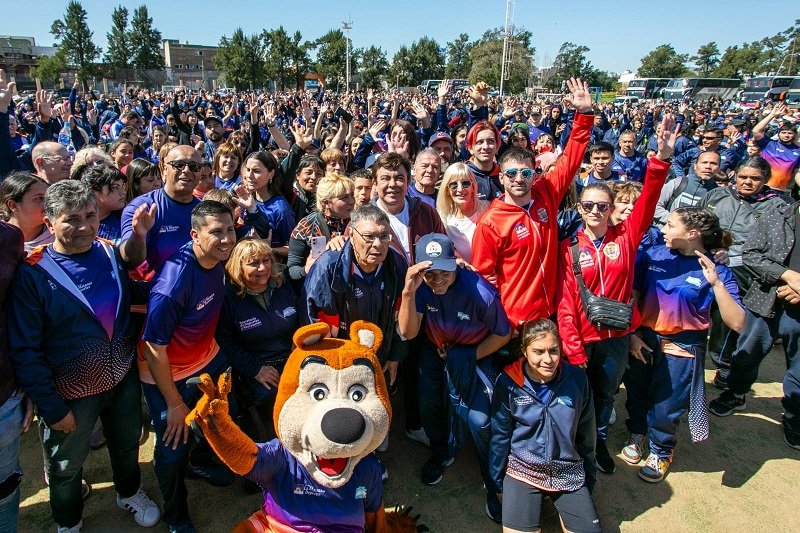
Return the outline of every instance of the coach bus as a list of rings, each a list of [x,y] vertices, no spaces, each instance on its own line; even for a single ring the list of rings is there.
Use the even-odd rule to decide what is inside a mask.
[[[782,94],[788,91],[792,83],[798,77],[782,76],[760,76],[751,78],[746,81],[742,99],[742,103],[752,105],[761,100],[771,100],[780,98]]]
[[[787,106],[794,109],[800,108],[800,77],[795,77],[790,87],[787,92],[786,101]]]
[[[652,99],[660,97],[663,89],[667,86],[670,81],[670,78],[642,78],[638,79],[634,79],[630,81],[625,91],[625,96],[629,96],[636,97],[640,99]]]
[[[735,98],[740,88],[741,81],[737,79],[713,78],[672,78],[663,91],[664,98],[668,100],[681,99],[707,100],[712,97],[716,97],[725,100]]]

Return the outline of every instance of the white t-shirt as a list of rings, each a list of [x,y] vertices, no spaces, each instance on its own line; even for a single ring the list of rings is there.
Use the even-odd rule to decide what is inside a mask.
[[[410,240],[409,217],[408,201],[404,201],[404,206],[402,211],[396,215],[389,213],[380,198],[377,203],[378,207],[387,214],[393,232],[405,254],[407,263],[412,265],[411,258]]]
[[[477,223],[481,215],[481,210],[477,210],[469,217],[458,217],[454,215],[448,215],[445,221],[445,228],[448,236],[452,242],[457,256],[461,258],[468,263],[471,263],[472,253],[472,241]]]
[[[41,246],[50,244],[54,242],[54,235],[48,230],[46,226],[43,226],[43,230],[41,234],[30,241],[26,241],[24,244],[24,249],[26,253],[30,253],[34,248]]]

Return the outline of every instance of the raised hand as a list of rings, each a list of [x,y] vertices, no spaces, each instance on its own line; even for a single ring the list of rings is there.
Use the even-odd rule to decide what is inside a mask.
[[[265,115],[266,125],[269,127],[274,127],[276,124],[276,105],[273,103],[268,103],[265,108]],[[305,111],[308,107],[308,105],[304,100],[303,104],[303,113],[305,116]]]
[[[432,261],[423,261],[408,268],[405,281],[403,292],[413,293],[421,286],[424,281],[423,277],[426,270],[432,265]]]
[[[294,128],[290,127],[290,130],[293,136],[297,145],[304,150],[313,145],[313,131],[305,125],[301,124],[297,121],[295,121]]]
[[[41,122],[48,122],[52,114],[52,107],[48,99],[46,90],[41,90],[36,92],[36,100]]]
[[[8,82],[2,69],[0,69],[0,112],[6,113],[9,105],[12,100],[13,95],[16,89],[16,85],[15,82]]]
[[[588,113],[592,111],[593,107],[592,99],[589,90],[588,83],[578,78],[573,77],[569,80],[565,81],[570,94],[564,97],[563,101],[567,103],[581,113]]]
[[[440,100],[447,97],[450,91],[449,83],[450,79],[443,79],[440,83],[437,89],[437,95]]]
[[[665,161],[672,157],[680,128],[680,124],[675,121],[672,114],[665,114],[661,124],[661,130],[657,137],[658,150],[656,156],[659,159]]]
[[[367,130],[374,140],[377,140],[378,134],[384,130],[387,124],[387,121],[383,119],[379,119]]]
[[[771,113],[773,116],[779,118],[783,116],[786,112],[787,108],[784,102],[779,102],[773,106]]]
[[[702,269],[703,274],[707,281],[712,287],[718,284],[720,281],[717,271],[716,266],[713,261],[700,251],[695,251]]]
[[[149,207],[145,204],[140,205],[134,213],[132,220],[132,227],[135,238],[140,240],[144,240],[147,234],[153,227],[155,223],[155,214],[158,206],[154,203]]]

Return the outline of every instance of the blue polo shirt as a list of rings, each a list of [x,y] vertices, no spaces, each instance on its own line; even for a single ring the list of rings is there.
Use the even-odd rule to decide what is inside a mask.
[[[290,235],[296,224],[294,214],[292,208],[283,196],[279,195],[274,195],[264,202],[257,201],[257,207],[266,217],[272,231],[271,246],[275,247],[288,246]],[[247,214],[244,221],[249,221],[252,215]]]
[[[179,203],[169,197],[162,187],[133,199],[123,210],[121,222],[121,241],[125,241],[133,235],[132,222],[133,215],[139,206],[156,204],[155,223],[146,236],[146,258],[144,263],[136,269],[144,280],[151,280],[156,270],[160,268],[179,248],[191,240],[190,234],[191,226],[191,211],[201,201],[193,197],[189,203]]]
[[[507,335],[511,329],[510,323],[500,301],[499,294],[487,281],[478,274],[459,267],[456,272],[456,280],[443,295],[436,295],[424,282],[416,291],[415,303],[417,312],[424,315],[424,330],[427,337],[438,348],[455,345],[477,345],[490,334]]]
[[[624,156],[617,151],[611,166],[612,172],[616,172],[621,180],[630,181],[636,181],[642,183],[644,180],[647,164],[647,160],[644,156],[637,152],[631,157]]]

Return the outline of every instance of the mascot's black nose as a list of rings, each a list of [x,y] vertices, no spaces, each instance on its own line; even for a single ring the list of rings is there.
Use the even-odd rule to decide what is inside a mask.
[[[366,423],[364,418],[360,412],[350,408],[336,408],[327,412],[323,417],[321,421],[321,429],[325,437],[331,441],[340,444],[349,444],[354,442],[362,437],[366,428]]]

